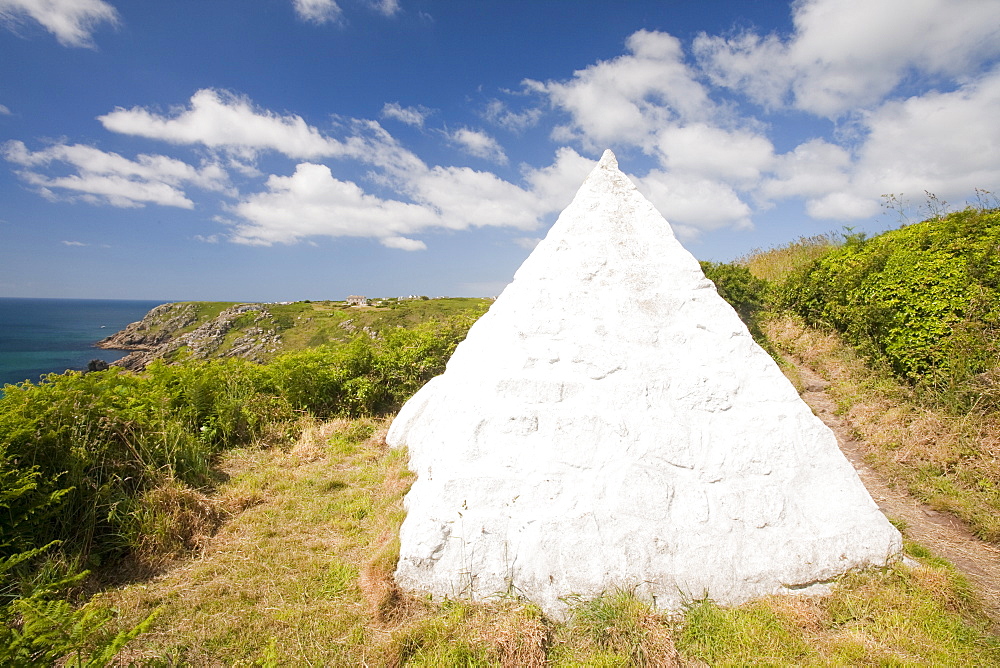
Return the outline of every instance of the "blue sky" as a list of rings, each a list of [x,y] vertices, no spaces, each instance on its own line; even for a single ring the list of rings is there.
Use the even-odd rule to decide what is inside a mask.
[[[899,225],[881,206],[883,193],[901,194],[918,211],[927,190],[958,207],[974,198],[976,188],[1000,192],[1000,6],[997,0],[608,1],[298,0],[0,0],[0,296],[159,299],[279,300],[344,298],[347,294],[484,296],[498,294],[607,147],[698,259],[728,261],[749,251],[848,226],[873,233]]]

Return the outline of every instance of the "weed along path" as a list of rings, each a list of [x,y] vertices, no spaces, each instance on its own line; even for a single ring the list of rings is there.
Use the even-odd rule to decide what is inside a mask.
[[[975,537],[961,520],[949,513],[937,511],[917,500],[900,487],[890,485],[865,460],[867,449],[863,441],[856,439],[849,420],[838,413],[836,402],[827,391],[830,384],[799,358],[786,354],[785,359],[795,366],[801,380],[802,397],[813,410],[836,434],[841,449],[854,466],[867,489],[885,515],[905,527],[904,535],[929,550],[937,556],[945,558],[968,577],[977,590],[988,614],[1000,627],[1000,548]]]

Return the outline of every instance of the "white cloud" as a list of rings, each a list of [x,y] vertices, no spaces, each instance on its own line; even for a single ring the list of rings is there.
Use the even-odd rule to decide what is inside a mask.
[[[340,23],[343,18],[343,10],[335,0],[291,0],[296,13],[301,20],[319,25],[327,23]],[[392,17],[401,11],[399,0],[368,0],[367,4],[370,8],[386,17]]]
[[[449,139],[470,155],[501,164],[506,164],[508,160],[504,150],[496,140],[484,132],[465,128],[461,128],[448,134]]]
[[[393,102],[384,104],[381,114],[382,118],[390,118],[412,126],[422,128],[427,117],[431,113],[428,109],[421,107],[403,107],[397,102]]]
[[[544,114],[541,108],[529,108],[519,112],[512,111],[505,103],[497,99],[493,99],[486,105],[483,114],[488,121],[512,132],[521,132],[538,124]]]
[[[570,147],[562,147],[557,150],[553,163],[547,167],[537,168],[524,168],[524,177],[532,192],[541,204],[539,208],[542,213],[562,211],[569,204],[585,178],[594,168],[595,162],[582,156]]]
[[[518,229],[534,229],[538,224],[545,207],[533,193],[506,181],[489,172],[478,171],[463,167],[447,167],[437,166],[424,173],[417,175],[407,184],[415,200],[441,212],[441,226],[451,229],[463,229],[486,226],[511,227]]]
[[[139,208],[148,203],[189,209],[193,208],[193,202],[179,189],[162,182],[138,181],[115,175],[79,174],[60,177],[47,177],[34,172],[25,172],[20,175],[29,184],[37,187],[51,199],[57,199],[53,189],[67,190],[82,193],[82,200],[95,204],[105,203],[120,208]]]
[[[11,112],[9,108],[4,105],[0,104],[0,115],[11,115],[12,112]]]
[[[751,119],[735,119],[731,110],[712,101],[697,72],[687,65],[680,41],[666,33],[638,31],[627,38],[628,54],[578,70],[565,82],[524,82],[527,89],[546,96],[554,107],[569,114],[570,121],[556,128],[552,136],[556,141],[577,142],[591,149],[634,146],[658,161],[660,167],[639,180],[655,205],[690,236],[700,229],[715,229],[723,226],[748,227],[751,211],[737,191],[755,188],[774,161],[773,143],[754,127],[761,125]]]
[[[402,237],[385,237],[380,240],[383,245],[387,247],[406,251],[425,250],[427,247],[423,241]]]
[[[662,164],[672,172],[693,175],[744,185],[751,185],[759,179],[762,171],[769,168],[773,160],[773,145],[766,137],[743,130],[726,130],[703,123],[693,123],[683,126],[667,126],[656,134],[656,147]]]
[[[116,27],[121,20],[113,6],[103,0],[0,0],[0,20],[12,29],[26,18],[35,20],[56,37],[63,46],[93,48],[92,33],[100,24],[107,23]]]
[[[821,197],[808,200],[806,204],[806,211],[811,217],[819,219],[845,220],[867,218],[876,215],[879,211],[879,202],[876,198],[862,196],[849,192],[834,192]]]
[[[651,136],[665,126],[688,120],[704,120],[712,115],[714,108],[705,89],[696,79],[696,75],[684,62],[684,55],[679,40],[669,34],[642,30],[629,36],[625,44],[631,53],[608,61],[602,61],[574,73],[573,78],[565,82],[550,81],[545,83],[525,80],[527,90],[546,95],[554,107],[570,114],[570,123],[556,128],[554,138],[558,141],[579,140],[589,149],[599,150],[611,145],[625,143],[644,147],[649,145]]]
[[[751,211],[732,188],[720,182],[700,177],[653,170],[644,177],[635,180],[637,187],[654,205],[682,237],[695,238],[701,231],[718,229],[724,227],[734,227],[738,229],[752,229],[750,217]]]
[[[926,190],[944,199],[964,199],[977,187],[991,187],[1000,181],[1000,162],[997,149],[1000,145],[1000,128],[994,120],[1000,116],[1000,68],[949,93],[931,92],[898,100],[888,100],[862,116],[858,122],[862,139],[853,152],[821,139],[810,140],[776,159],[772,174],[764,181],[758,193],[764,200],[806,197],[806,212],[814,218],[844,220],[871,217],[879,212],[881,193],[920,195]]]
[[[560,151],[552,168],[525,171],[528,189],[505,181],[490,172],[447,166],[430,167],[404,147],[375,120],[346,119],[347,138],[340,140],[325,135],[296,115],[281,115],[255,107],[249,99],[208,89],[196,92],[189,106],[162,115],[143,108],[120,109],[98,118],[109,130],[182,144],[198,144],[227,152],[229,166],[250,177],[260,174],[247,162],[260,150],[273,150],[293,158],[350,158],[374,167],[366,176],[374,183],[399,193],[403,200],[384,199],[365,193],[355,184],[337,180],[327,166],[308,161],[299,165],[292,176],[270,176],[265,191],[246,197],[230,210],[239,218],[232,238],[245,243],[291,243],[313,235],[374,237],[392,248],[417,249],[420,243],[404,235],[434,228],[459,230],[480,226],[503,226],[521,229],[535,229],[543,216],[563,207],[592,164],[570,149]],[[463,128],[446,136],[470,153],[501,163],[508,159],[497,141],[484,132]],[[427,111],[388,103],[383,109],[383,116],[416,122]],[[569,163],[573,175],[570,181],[560,176]]]
[[[398,0],[371,0],[371,4],[374,9],[385,16],[390,17],[402,10]]]
[[[94,203],[105,203],[120,207],[139,207],[148,203],[185,208],[193,208],[193,203],[181,189],[186,183],[207,190],[232,194],[226,172],[216,163],[206,163],[200,169],[178,160],[160,155],[140,155],[133,161],[115,153],[107,153],[91,146],[58,144],[35,152],[30,151],[22,141],[10,141],[3,145],[3,155],[10,162],[25,168],[18,173],[24,181],[40,189],[43,194],[53,198],[58,190],[79,193],[87,201]],[[72,174],[55,176],[40,173],[39,168],[53,168],[64,164],[76,171]]]
[[[301,20],[316,24],[335,23],[340,20],[342,13],[341,9],[337,3],[333,0],[293,0],[294,9]]]
[[[234,226],[233,241],[257,245],[270,245],[276,243],[293,243],[312,236],[351,237],[368,237],[378,239],[389,247],[413,250],[421,247],[421,242],[405,238],[406,234],[435,226],[439,221],[437,214],[427,207],[399,201],[381,199],[365,193],[355,184],[334,178],[328,166],[310,163],[300,163],[292,176],[270,176],[266,184],[266,191],[249,196],[231,208],[231,212],[243,220]]]
[[[877,214],[880,193],[929,191],[954,199],[966,198],[974,186],[991,187],[1000,180],[1000,130],[993,119],[1000,117],[1000,73],[983,69],[1000,53],[1000,4],[957,0],[958,6],[945,0],[802,0],[792,4],[794,32],[786,37],[748,32],[728,38],[700,35],[692,46],[699,70],[689,65],[678,39],[663,33],[640,31],[628,37],[626,54],[584,67],[564,81],[524,81],[525,90],[541,96],[569,119],[554,128],[553,139],[593,148],[637,148],[659,164],[638,182],[666,216],[689,233],[726,227],[750,227],[753,202],[763,210],[779,200],[802,198],[809,216],[845,220]],[[801,122],[800,118],[788,130],[781,115],[803,111],[817,119],[848,116],[824,139],[816,125],[789,153],[777,154],[774,141],[788,142]],[[740,102],[750,99],[775,117],[771,126],[741,112]],[[487,117],[500,118],[506,107],[501,102],[487,107]],[[906,99],[895,99],[902,85],[920,92]],[[718,87],[729,88],[734,95],[721,96]]]
[[[949,93],[934,92],[886,103],[871,113],[864,121],[869,133],[859,155],[855,182],[878,184],[881,192],[916,193],[928,190],[944,197],[964,196],[974,187],[991,187],[1000,181],[1000,124],[1000,67],[982,79]]]
[[[701,63],[716,83],[742,91],[758,103],[775,107],[789,101],[796,107],[823,116],[836,117],[855,108],[876,105],[914,71],[933,76],[961,76],[975,70],[984,62],[1000,52],[1000,3],[969,0],[804,0],[793,4],[794,33],[784,41],[774,35],[763,37],[750,32],[731,38],[702,35],[695,40],[693,48]]]
[[[257,108],[246,98],[211,89],[201,89],[192,96],[189,107],[174,109],[167,115],[157,114],[141,107],[121,108],[97,118],[107,130],[119,133],[158,139],[177,144],[200,144],[212,148],[231,150],[248,157],[261,150],[272,150],[293,158],[311,159],[349,154],[352,150],[339,141],[325,136],[298,116],[293,114],[281,115]]]
[[[795,72],[794,68],[788,57],[785,44],[775,35],[762,37],[750,31],[728,39],[723,37],[701,34],[694,40],[692,48],[703,70],[716,85],[737,89],[754,102],[768,108],[781,107],[790,96],[789,88]]]
[[[61,243],[64,245],[74,247],[84,247],[89,245],[89,244],[77,241],[63,240]]]
[[[336,178],[327,165],[301,162],[291,176],[270,176],[264,191],[247,196],[229,209],[236,221],[227,221],[232,227],[230,239],[239,243],[262,245],[299,242],[315,236],[374,238],[385,246],[403,250],[420,250],[427,246],[412,236],[435,230],[459,231],[484,226],[505,227],[523,230],[536,230],[543,217],[564,208],[594,162],[580,157],[573,149],[565,148],[559,151],[553,164],[543,169],[525,169],[524,187],[505,181],[491,173],[463,167],[427,166],[412,155],[407,167],[383,175],[382,184],[395,189],[407,201],[382,198],[366,192],[357,184]]]
[[[347,135],[342,141],[324,134],[296,114],[280,115],[269,110],[258,108],[247,98],[230,93],[203,88],[192,96],[189,107],[173,109],[169,114],[157,114],[143,108],[119,109],[98,118],[108,130],[125,134],[160,139],[171,143],[201,145],[225,152],[230,163],[241,173],[253,176],[256,168],[252,163],[260,151],[273,151],[294,159],[350,158],[381,168],[389,174],[382,176],[388,180],[391,173],[405,174],[427,168],[411,151],[404,148],[376,120],[346,119]]]
[[[379,168],[368,175],[375,183],[394,189],[418,204],[382,200],[366,195],[351,205],[353,219],[371,222],[380,216],[390,218],[401,210],[415,216],[414,206],[423,207],[419,225],[403,225],[404,230],[438,227],[461,229],[474,225],[509,225],[520,227],[537,224],[534,200],[517,187],[485,172],[447,168],[430,169],[416,155],[404,148],[375,121],[355,119],[348,122],[350,136],[343,141],[327,137],[296,115],[280,115],[254,107],[248,99],[207,89],[196,92],[189,107],[162,116],[141,108],[119,109],[98,119],[110,130],[185,144],[199,144],[251,157],[255,151],[270,149],[293,158],[349,157]],[[337,181],[326,166],[303,163],[292,177],[271,176],[267,191],[251,197],[234,209],[247,223],[237,229],[236,239],[256,243],[291,242],[316,233],[334,236],[369,236],[387,240],[392,230],[375,227],[371,233],[360,234],[357,227],[340,228],[318,222],[322,207],[315,203],[327,196],[330,210],[345,211],[345,202],[328,198],[339,191],[329,180]],[[463,130],[451,136],[467,150],[498,161],[507,160],[498,144],[486,134]],[[302,212],[302,225],[289,225],[272,204],[279,202],[293,211]],[[415,242],[394,240],[384,242],[399,247],[416,248]],[[407,110],[386,105],[388,116]],[[325,180],[313,170],[321,167],[327,171]],[[482,201],[495,195],[500,202]]]
[[[792,151],[778,157],[773,165],[772,174],[762,185],[759,191],[762,196],[768,199],[782,199],[798,196],[816,197],[848,186],[851,157],[849,152],[841,147],[821,139],[813,139],[799,145]]]
[[[351,157],[382,169],[382,174],[371,174],[377,179],[381,178],[383,182],[390,183],[395,179],[407,179],[410,175],[427,170],[425,163],[411,151],[405,148],[376,121],[370,120],[353,119],[350,123],[352,134],[344,143],[346,152]]]

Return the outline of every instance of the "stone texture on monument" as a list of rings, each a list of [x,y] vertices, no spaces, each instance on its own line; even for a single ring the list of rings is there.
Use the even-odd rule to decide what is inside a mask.
[[[558,618],[566,612],[564,596],[593,596],[616,587],[631,588],[663,609],[677,609],[684,601],[707,596],[726,605],[826,581],[852,568],[883,564],[899,555],[902,538],[880,513],[828,429],[810,410],[675,237],[669,225],[620,170],[609,151],[486,315],[474,325],[442,374],[427,384],[403,408],[389,430],[389,444],[409,447],[410,467],[418,476],[407,496],[396,581],[405,589],[445,597],[485,598],[508,592],[521,594]]]

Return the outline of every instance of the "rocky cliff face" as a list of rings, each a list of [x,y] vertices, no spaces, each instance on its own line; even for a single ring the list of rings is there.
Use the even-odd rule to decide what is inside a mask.
[[[274,326],[266,304],[255,303],[239,304],[228,307],[216,316],[200,316],[195,303],[174,303],[159,306],[153,309],[140,321],[132,323],[122,330],[98,342],[97,346],[102,348],[131,350],[132,352],[113,364],[132,370],[142,370],[153,360],[170,357],[184,347],[191,357],[202,359],[213,357],[243,357],[260,362],[268,354],[277,350],[281,342],[280,334]],[[237,326],[241,333],[237,336],[230,335]]]

